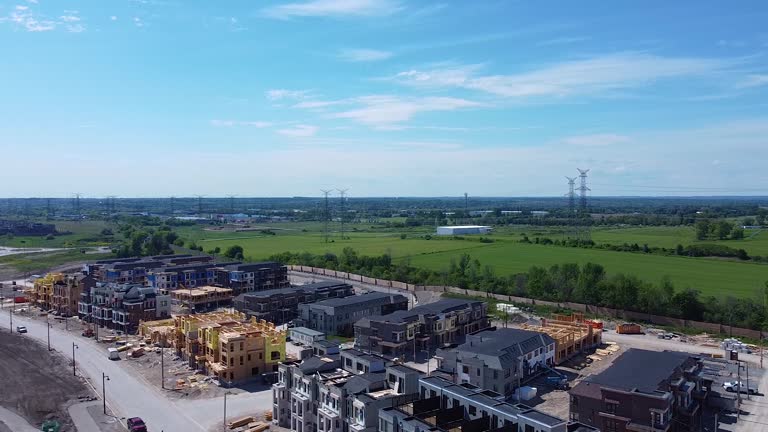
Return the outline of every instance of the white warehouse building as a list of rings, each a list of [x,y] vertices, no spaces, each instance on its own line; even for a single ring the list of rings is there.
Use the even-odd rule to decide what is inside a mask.
[[[467,225],[465,226],[447,226],[437,227],[436,235],[461,235],[484,234],[489,234],[493,229],[489,226]]]

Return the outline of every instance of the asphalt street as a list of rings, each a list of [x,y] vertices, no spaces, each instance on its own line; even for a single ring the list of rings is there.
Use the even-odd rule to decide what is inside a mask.
[[[144,380],[141,376],[132,374],[117,361],[110,361],[106,355],[106,347],[90,339],[75,337],[53,327],[50,331],[52,348],[63,353],[67,357],[71,356],[73,340],[79,347],[76,351],[77,369],[90,381],[98,393],[102,394],[102,372],[110,378],[106,383],[106,398],[108,407],[119,417],[141,416],[153,431],[208,431],[223,421],[223,397],[200,400],[190,400],[174,401],[167,398],[154,386]],[[228,418],[234,418],[263,412],[272,408],[271,389],[265,391],[228,396],[227,401]],[[43,343],[47,343],[46,323],[25,317],[14,315],[13,320],[14,329],[17,325],[27,326],[28,332],[25,336],[35,338]],[[0,319],[0,331],[9,331],[9,309],[5,308]]]

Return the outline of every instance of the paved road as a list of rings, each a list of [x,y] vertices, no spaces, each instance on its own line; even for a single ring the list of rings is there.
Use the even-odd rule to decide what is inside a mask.
[[[14,412],[7,409],[3,407],[0,407],[0,421],[6,425],[9,429],[15,432],[35,432],[38,430],[30,425],[25,419]]]
[[[105,348],[90,340],[76,338],[57,329],[51,329],[51,344],[54,349],[68,356],[71,352],[73,339],[79,346],[76,355],[78,368],[100,393],[102,389],[102,373],[106,373],[110,379],[106,384],[107,404],[114,413],[121,417],[142,416],[152,430],[179,431],[203,431],[207,429],[185,411],[166,398],[157,390],[137,376],[132,375],[118,363],[107,359]],[[45,323],[18,316],[14,316],[14,325],[25,325],[28,330],[27,337],[32,337],[46,343],[47,336]],[[8,320],[2,318],[1,329],[8,329]]]
[[[100,428],[88,411],[88,406],[102,405],[101,401],[91,401],[70,406],[68,410],[69,414],[76,426],[78,432],[101,432]]]

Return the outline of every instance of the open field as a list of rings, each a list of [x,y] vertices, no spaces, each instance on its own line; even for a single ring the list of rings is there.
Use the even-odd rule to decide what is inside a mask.
[[[491,265],[500,274],[512,274],[525,271],[534,265],[548,267],[555,264],[592,262],[604,265],[609,274],[619,272],[636,275],[644,280],[658,283],[662,276],[669,276],[678,289],[689,287],[700,290],[703,295],[746,297],[758,298],[768,277],[768,266],[764,265],[704,258],[691,258],[561,247],[509,242],[497,242],[469,252],[471,256],[485,265]],[[451,252],[442,252],[423,256],[415,256],[411,258],[411,265],[439,270],[447,268],[451,259],[458,259],[461,253]]]
[[[53,267],[69,264],[75,265],[79,263],[101,259],[113,256],[112,254],[104,254],[100,253],[86,254],[81,253],[79,249],[74,249],[57,252],[48,252],[12,255],[0,257],[0,279],[8,279],[20,273],[31,273],[48,271]]]
[[[696,241],[693,227],[633,227],[631,228],[597,228],[592,233],[592,239],[598,243],[620,244],[625,243],[653,246],[669,248],[674,248],[679,244],[685,246],[693,244],[717,244],[737,249],[744,249],[751,255],[757,255],[764,256],[768,255],[768,230],[745,230],[745,240],[710,240]]]
[[[375,232],[367,224],[348,234],[349,239],[341,240],[337,232],[332,234],[333,243],[324,243],[320,224],[306,224],[296,229],[291,229],[291,224],[269,224],[286,229],[275,231],[277,235],[267,235],[256,232],[241,233],[204,231],[199,227],[185,227],[206,251],[217,246],[223,250],[235,244],[242,246],[246,256],[258,261],[280,252],[339,253],[347,245],[364,255],[374,255],[389,252],[396,259],[410,258],[412,265],[440,271],[447,268],[451,259],[458,259],[461,254],[468,253],[483,264],[492,266],[499,275],[513,274],[526,271],[533,265],[548,267],[555,264],[592,262],[604,265],[609,273],[624,273],[637,275],[641,279],[656,283],[664,276],[669,276],[679,290],[688,287],[700,290],[703,295],[746,297],[758,298],[768,276],[768,266],[759,264],[712,258],[693,258],[526,244],[519,242],[521,235],[561,238],[560,229],[544,227],[504,227],[492,235],[495,243],[481,243],[477,236],[468,236],[463,240],[433,236],[431,240],[420,238],[424,233],[430,232],[432,228],[402,229],[397,231]],[[688,244],[694,239],[686,231],[691,228],[644,227],[640,228],[595,230],[593,237],[599,242],[634,243],[673,247],[679,243]],[[768,248],[768,233],[761,233],[753,239],[736,242],[722,242],[733,246],[737,243],[751,242],[757,248]],[[406,233],[406,239],[401,239],[399,232]]]
[[[114,226],[109,225],[103,221],[91,221],[93,220],[79,222],[69,221],[61,221],[47,222],[42,220],[43,223],[54,223],[58,232],[71,232],[71,234],[59,235],[48,241],[45,236],[0,236],[0,246],[23,248],[39,247],[46,248],[76,247],[89,246],[105,246],[110,244],[110,238],[101,235],[101,231],[105,228],[111,228],[115,230]]]

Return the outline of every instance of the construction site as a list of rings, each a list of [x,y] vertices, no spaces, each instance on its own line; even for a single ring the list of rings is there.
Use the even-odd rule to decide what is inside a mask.
[[[248,319],[246,315],[236,312],[220,312],[177,316],[169,320],[142,323],[140,327],[141,335],[151,343],[161,346],[171,346],[178,357],[187,362],[190,367],[203,373],[215,377],[221,383],[230,384],[260,377],[277,372],[278,363],[285,360],[285,346],[286,332],[277,330],[273,324],[262,320]]]
[[[522,329],[544,333],[548,335],[556,341],[555,364],[560,365],[572,357],[589,349],[594,348],[600,345],[602,341],[602,322],[590,320],[585,320],[583,314],[577,313],[570,315],[555,315],[553,319],[541,319],[541,325],[524,324],[518,325]]]

